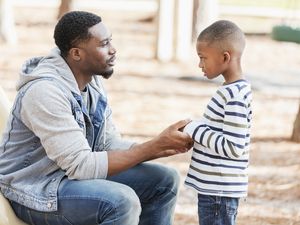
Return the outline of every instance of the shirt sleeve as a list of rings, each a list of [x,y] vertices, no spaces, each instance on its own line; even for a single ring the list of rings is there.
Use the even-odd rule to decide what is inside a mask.
[[[92,152],[90,147],[83,133],[83,131],[75,120],[71,108],[71,104],[68,98],[63,92],[53,81],[40,81],[30,87],[25,94],[22,100],[21,114],[21,118],[25,125],[39,138],[47,156],[52,160],[63,170],[64,170],[69,179],[87,179],[106,178],[108,169],[108,160],[106,152]]]
[[[247,105],[242,98],[239,97],[231,99],[225,106],[224,109],[224,118],[222,122],[223,124],[223,129],[220,131],[216,131],[211,127],[201,120],[195,120],[190,123],[184,128],[184,132],[186,132],[192,137],[194,141],[203,146],[210,149],[219,155],[226,157],[235,159],[241,157],[245,152],[245,148],[248,143],[247,142],[249,135],[250,124]]]

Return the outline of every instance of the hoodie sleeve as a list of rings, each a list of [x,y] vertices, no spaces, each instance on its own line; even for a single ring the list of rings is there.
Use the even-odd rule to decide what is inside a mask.
[[[63,170],[64,170],[69,179],[85,179],[106,178],[108,169],[108,160],[106,152],[92,152],[90,147],[83,133],[83,129],[79,127],[72,114],[70,101],[60,88],[59,89],[53,81],[41,81],[32,85],[27,91],[22,99],[21,114],[21,118],[25,125],[40,139],[41,143],[45,150],[48,157],[55,162]]]

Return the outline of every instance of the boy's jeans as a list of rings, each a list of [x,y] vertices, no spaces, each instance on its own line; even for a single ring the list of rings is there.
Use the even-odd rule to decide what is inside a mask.
[[[204,195],[198,194],[198,208],[199,224],[202,225],[234,225],[236,219],[238,206],[239,204],[239,198],[235,198],[216,196]]]
[[[25,207],[14,202],[11,203],[16,215],[27,223],[33,225],[40,225],[44,224],[55,225],[143,225],[171,225],[179,182],[179,178],[176,171],[157,164],[143,163],[117,175],[107,178],[107,180],[102,179],[86,180],[73,180],[63,179],[59,187],[58,194],[58,211],[52,212],[40,212]]]

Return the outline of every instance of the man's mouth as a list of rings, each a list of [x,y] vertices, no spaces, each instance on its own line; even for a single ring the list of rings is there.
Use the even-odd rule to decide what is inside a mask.
[[[115,65],[115,61],[116,57],[114,55],[112,58],[108,60],[107,64],[110,66],[114,66]]]

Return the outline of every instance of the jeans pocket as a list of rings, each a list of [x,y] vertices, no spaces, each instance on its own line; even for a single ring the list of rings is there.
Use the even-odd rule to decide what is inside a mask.
[[[48,224],[55,225],[73,225],[69,220],[62,215],[51,213],[41,212],[30,210],[28,210],[28,218],[29,216],[31,223],[29,224],[34,225]]]
[[[227,198],[226,201],[226,212],[229,216],[233,216],[236,217],[239,203],[239,199],[237,198]]]
[[[198,194],[198,202],[199,206],[201,204],[203,206],[210,206],[216,204],[216,197],[214,196],[206,195]]]
[[[11,205],[17,217],[19,218],[26,223],[32,225],[45,225],[43,224],[60,225],[73,225],[65,216],[53,213],[54,212],[43,212],[30,209],[22,205],[15,202],[11,202]]]
[[[204,225],[213,224],[214,220],[215,220],[216,208],[216,198],[213,196],[204,195],[198,194],[198,212],[199,224]]]

